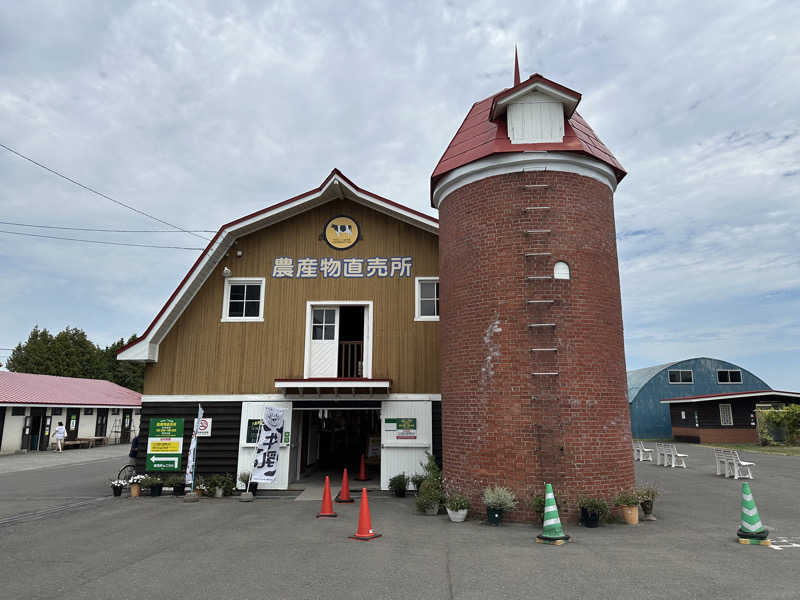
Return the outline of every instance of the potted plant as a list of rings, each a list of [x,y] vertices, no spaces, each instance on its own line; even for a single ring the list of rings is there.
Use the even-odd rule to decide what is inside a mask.
[[[418,494],[421,484],[425,478],[425,474],[415,474],[410,477],[410,480],[414,488],[414,491]]]
[[[538,496],[534,496],[531,501],[531,505],[532,509],[539,519],[542,523],[544,519],[545,497],[543,494]],[[554,492],[557,510],[561,511],[561,506],[558,500],[558,496]]]
[[[639,520],[638,515],[639,496],[634,489],[620,491],[615,500],[615,505],[621,507],[625,522],[630,525],[637,525]]]
[[[484,489],[483,496],[483,500],[487,510],[487,520],[490,525],[499,526],[502,520],[503,514],[508,511],[513,510],[518,504],[515,494],[508,488],[500,486],[490,486]]]
[[[209,477],[204,481],[209,491],[213,491],[213,496],[216,498],[220,498],[224,496],[231,495],[233,490],[233,477],[229,474],[216,474]]]
[[[409,481],[409,477],[403,472],[390,478],[389,483],[389,487],[393,492],[396,497],[405,497]]]
[[[141,482],[141,486],[144,488],[149,488],[150,492],[150,496],[155,497],[161,496],[162,492],[163,484],[162,480],[157,476],[151,475],[147,475]]]
[[[127,483],[123,480],[116,479],[110,481],[110,485],[112,489],[113,495],[115,497],[120,497],[123,489]]]
[[[608,514],[608,506],[603,500],[591,497],[583,497],[578,499],[578,505],[581,511],[581,521],[587,528],[595,528],[599,526],[600,520]]]
[[[469,500],[463,494],[455,493],[448,496],[445,505],[449,517],[452,522],[463,522],[466,518],[470,505]]]
[[[165,483],[172,488],[174,496],[185,496],[185,477],[182,475],[174,475],[166,479]]]
[[[426,479],[420,485],[416,500],[416,506],[419,511],[432,516],[438,514],[440,502],[442,498],[441,483],[434,479]]]
[[[139,497],[141,493],[142,482],[146,479],[146,476],[141,474],[134,474],[128,481],[130,492],[130,497]]]
[[[636,491],[643,514],[643,520],[650,521],[656,520],[652,513],[654,501],[660,492],[658,488],[651,484],[644,484],[641,486],[636,488]]]

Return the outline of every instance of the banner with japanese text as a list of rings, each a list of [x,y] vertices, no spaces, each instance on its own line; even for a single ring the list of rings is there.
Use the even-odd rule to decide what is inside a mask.
[[[279,451],[283,437],[284,423],[284,409],[266,406],[259,433],[251,475],[251,482],[268,483],[273,483],[277,475]]]

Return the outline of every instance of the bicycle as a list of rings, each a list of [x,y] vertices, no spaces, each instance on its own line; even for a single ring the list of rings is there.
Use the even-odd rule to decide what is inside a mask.
[[[116,478],[123,481],[127,484],[131,477],[136,474],[136,469],[134,465],[130,464],[127,464],[121,468]]]

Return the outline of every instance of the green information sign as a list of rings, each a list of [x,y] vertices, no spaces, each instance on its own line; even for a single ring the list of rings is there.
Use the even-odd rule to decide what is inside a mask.
[[[184,418],[159,418],[149,420],[149,434],[146,459],[146,471],[177,471],[181,469],[181,458],[183,446]]]
[[[249,419],[247,424],[246,443],[251,444],[257,443],[261,423],[261,419]],[[290,439],[291,431],[284,431],[282,444],[286,445],[290,443]]]

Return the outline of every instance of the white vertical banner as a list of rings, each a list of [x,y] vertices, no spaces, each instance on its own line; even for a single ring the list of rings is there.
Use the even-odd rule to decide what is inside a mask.
[[[198,405],[198,414],[194,423],[194,427],[191,440],[190,447],[187,459],[187,467],[185,479],[185,483],[189,486],[192,491],[194,490],[194,479],[196,456],[198,431],[198,427],[203,415],[203,410],[201,405]]]
[[[284,409],[267,406],[263,415],[256,446],[255,457],[251,474],[250,482],[271,483],[275,480],[278,468],[278,461],[280,446],[283,437],[284,425]]]

